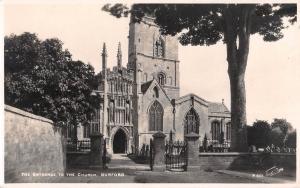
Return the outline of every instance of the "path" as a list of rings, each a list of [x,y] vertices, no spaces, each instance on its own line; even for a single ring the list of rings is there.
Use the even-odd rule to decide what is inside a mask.
[[[145,171],[150,170],[150,168],[148,164],[138,164],[133,161],[129,158],[128,158],[126,154],[113,154],[112,157],[111,162],[108,164],[107,165],[109,169],[123,169],[140,170]]]

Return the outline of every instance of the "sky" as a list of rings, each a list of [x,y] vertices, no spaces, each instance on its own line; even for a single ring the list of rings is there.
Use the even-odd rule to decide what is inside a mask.
[[[4,35],[9,35],[13,33],[18,35],[24,32],[29,32],[36,33],[40,39],[53,38],[59,38],[64,44],[64,48],[67,48],[73,55],[73,60],[81,60],[86,63],[89,63],[95,67],[96,72],[100,72],[101,62],[100,56],[103,43],[106,42],[108,53],[108,67],[116,66],[116,58],[118,41],[122,43],[123,63],[127,62],[129,21],[128,18],[124,18],[118,19],[101,10],[102,4],[97,3],[89,4],[54,4],[50,3],[46,4],[14,4],[10,3],[5,5],[4,10]],[[299,43],[300,39],[299,30],[300,30],[299,23],[283,31],[285,37],[279,41],[270,43],[264,42],[260,36],[255,35],[251,35],[250,50],[246,75],[247,119],[249,125],[257,119],[262,120],[266,120],[270,123],[276,118],[285,118],[295,127],[300,127],[299,109],[300,84]],[[227,71],[226,48],[224,44],[220,43],[207,47],[195,46],[195,47],[179,45],[180,75],[181,96],[189,93],[193,93],[209,101],[220,102],[224,99],[227,106],[230,110],[230,89]]]

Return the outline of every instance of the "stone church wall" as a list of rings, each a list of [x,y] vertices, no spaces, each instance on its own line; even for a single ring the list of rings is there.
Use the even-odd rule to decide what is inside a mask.
[[[166,86],[165,90],[170,97],[171,99],[175,99],[179,97],[179,71],[175,71],[178,69],[178,64],[173,61],[166,61],[168,60],[162,61],[162,60],[149,57],[145,57],[139,54],[138,59],[137,57],[138,62],[142,62],[141,65],[141,71],[142,69],[141,75],[141,79],[142,83],[153,80],[153,78],[157,78],[157,74],[161,72],[165,74],[166,78]]]
[[[192,108],[190,100],[177,104],[176,105],[176,123],[175,128],[176,126],[176,139],[181,140],[185,139],[184,138],[184,120],[186,115],[191,108]],[[194,107],[193,107],[199,116],[200,125],[199,128],[199,136],[200,143],[203,139],[204,137],[204,134],[209,132],[210,131],[210,127],[208,125],[208,108],[205,106],[195,101],[194,103]]]
[[[138,129],[139,129],[139,147],[141,148],[143,144],[149,144],[153,134],[157,132],[153,131],[149,131],[149,115],[148,111],[150,107],[156,99],[161,105],[162,105],[164,110],[163,121],[163,133],[167,135],[169,134],[170,130],[172,130],[173,126],[173,108],[170,101],[168,99],[162,91],[160,90],[158,98],[153,97],[153,93],[151,91],[154,89],[150,87],[143,97],[142,104],[140,105],[141,109],[141,113],[139,114],[140,122]]]
[[[39,178],[32,177],[33,173],[57,173],[64,173],[65,167],[65,154],[61,131],[59,128],[53,126],[53,122],[51,120],[38,116],[32,114],[16,108],[6,105],[5,108],[5,182],[22,182],[26,181],[33,182]],[[30,177],[21,177],[22,173],[30,173]]]

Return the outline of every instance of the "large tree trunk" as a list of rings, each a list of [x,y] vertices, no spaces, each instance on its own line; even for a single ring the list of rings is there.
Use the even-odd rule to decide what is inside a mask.
[[[254,10],[253,5],[229,5],[227,11],[224,12],[225,30],[225,41],[227,46],[227,50],[228,72],[230,81],[231,101],[231,150],[241,152],[248,150],[247,137],[247,131],[246,108],[246,95],[245,82],[244,80],[248,57],[249,49],[250,36],[251,16]]]
[[[244,74],[239,74],[238,71],[235,75],[235,73],[229,73],[230,82],[231,100],[231,122],[232,126],[231,130],[232,134],[231,143],[231,150],[234,151],[247,151],[248,147],[247,142],[247,134],[246,130],[247,130],[246,108],[246,92],[245,87]]]

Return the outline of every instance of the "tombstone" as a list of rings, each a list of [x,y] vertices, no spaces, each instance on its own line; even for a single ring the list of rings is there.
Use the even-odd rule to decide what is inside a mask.
[[[200,168],[199,163],[199,153],[198,149],[199,145],[199,135],[193,132],[190,133],[186,135],[185,134],[185,139],[187,143],[188,157],[188,171],[190,171],[194,169],[198,169]]]
[[[96,133],[92,135],[90,135],[91,145],[91,149],[89,159],[89,163],[90,167],[103,167],[102,154],[103,156],[103,135],[100,133]]]
[[[158,133],[153,134],[153,140],[154,154],[153,167],[153,171],[165,171],[166,167],[165,160],[165,139],[166,135],[161,132],[156,132]]]

